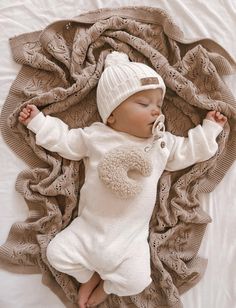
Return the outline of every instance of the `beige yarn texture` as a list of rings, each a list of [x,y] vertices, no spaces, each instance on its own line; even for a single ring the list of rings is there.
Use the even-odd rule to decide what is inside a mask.
[[[31,267],[41,271],[44,283],[60,296],[67,307],[72,307],[76,300],[79,284],[71,277],[58,272],[49,265],[45,253],[47,245],[51,239],[71,222],[76,215],[79,193],[84,177],[82,161],[70,161],[47,151],[35,144],[35,135],[16,121],[20,110],[27,102],[37,105],[45,115],[49,114],[61,118],[71,127],[84,127],[100,119],[96,107],[96,86],[103,69],[105,57],[112,49],[126,53],[132,61],[142,62],[152,67],[162,76],[167,88],[163,109],[166,120],[166,129],[175,134],[186,136],[187,131],[201,122],[208,110],[220,110],[230,119],[218,139],[219,149],[216,155],[208,161],[200,163],[179,172],[164,172],[159,181],[156,204],[150,224],[149,244],[151,253],[152,283],[141,294],[129,297],[110,296],[99,308],[133,307],[152,308],[182,307],[180,295],[196,284],[204,273],[206,261],[197,256],[206,225],[212,220],[202,209],[199,203],[199,193],[212,191],[220,181],[235,159],[236,151],[235,121],[236,117],[236,101],[222,79],[223,75],[235,73],[236,63],[221,46],[209,39],[190,41],[185,39],[182,32],[171,17],[164,10],[145,7],[125,7],[116,9],[104,9],[87,13],[70,20],[61,20],[53,23],[41,31],[25,34],[12,38],[10,42],[15,61],[22,64],[22,68],[11,88],[1,114],[1,130],[7,145],[29,165],[29,169],[20,173],[17,179],[16,188],[24,197],[29,209],[29,218],[24,222],[17,222],[12,226],[6,243],[0,247],[0,258],[2,263],[17,264],[23,268]]]
[[[150,158],[143,148],[139,147],[129,146],[122,146],[120,147],[116,147],[112,150],[105,154],[103,158],[98,165],[98,171],[99,177],[105,185],[108,188],[119,198],[124,199],[128,199],[133,197],[137,195],[142,189],[142,185],[138,179],[132,179],[129,173],[132,171],[138,171],[139,175],[146,177],[150,176],[152,172],[152,163]]]

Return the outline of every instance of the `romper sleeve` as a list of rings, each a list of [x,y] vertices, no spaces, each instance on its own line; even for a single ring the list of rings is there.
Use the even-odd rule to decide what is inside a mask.
[[[208,160],[217,152],[218,146],[216,139],[219,134],[223,129],[220,125],[215,122],[205,119],[204,119],[202,125],[199,125],[194,128],[189,130],[187,138],[172,135],[171,133],[166,132],[167,144],[167,148],[169,149],[170,153],[165,169],[169,171],[174,171],[186,168],[196,163]]]
[[[27,126],[27,128],[34,132],[36,135],[36,144],[41,146],[46,149],[53,152],[57,152],[61,156],[68,159],[75,160],[79,160],[87,156],[88,156],[88,149],[86,143],[86,134],[83,128],[79,128],[73,129],[69,129],[68,125],[59,119],[55,117],[48,116],[44,116],[42,112],[41,112],[31,120]]]

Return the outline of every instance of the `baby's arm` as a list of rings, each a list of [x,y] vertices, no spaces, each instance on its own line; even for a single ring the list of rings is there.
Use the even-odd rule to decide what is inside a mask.
[[[19,115],[18,120],[23,124],[27,126],[29,123],[36,115],[40,113],[39,109],[34,105],[27,105],[27,106],[23,108]]]
[[[44,114],[38,110],[37,106],[31,105],[27,105],[20,113],[18,118],[21,123],[27,126],[27,128],[36,134],[36,144],[41,146],[46,149],[52,152],[57,152],[61,156],[68,159],[75,160],[79,160],[87,156],[88,156],[88,152],[87,145],[85,140],[87,140],[87,135],[84,129],[79,128],[75,129],[70,129],[67,124],[62,121],[58,118],[49,116],[44,116]]]
[[[173,135],[167,132],[166,134],[167,140],[167,147],[170,151],[169,158],[165,169],[171,171],[183,169],[192,165],[198,162],[206,161],[212,157],[217,152],[218,146],[216,139],[220,132],[222,131],[223,127],[227,121],[227,118],[219,112],[211,111],[207,113],[206,117],[203,121],[203,125],[199,125],[192,129],[188,130],[188,138]]]

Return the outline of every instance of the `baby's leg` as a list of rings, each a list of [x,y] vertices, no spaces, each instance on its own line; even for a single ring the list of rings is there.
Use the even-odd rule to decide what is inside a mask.
[[[74,256],[70,251],[70,248],[64,247],[60,244],[63,243],[63,238],[56,236],[48,245],[47,249],[46,254],[48,261],[54,268],[60,272],[62,272],[72,276],[79,282],[81,283],[85,283],[90,280],[94,273],[94,271],[90,270],[80,263],[80,255],[76,256],[74,252]]]
[[[104,291],[103,287],[104,281],[102,280],[100,280],[100,282],[96,288],[95,288],[91,294],[87,303],[87,307],[89,308],[91,307],[95,307],[101,303],[107,298],[108,294]]]
[[[101,277],[95,272],[91,278],[90,279],[90,280],[85,283],[81,284],[78,295],[78,303],[80,308],[85,308],[89,306],[87,306],[88,300],[90,296],[94,290],[99,284],[101,280]]]
[[[151,277],[150,260],[150,256],[148,243],[143,243],[135,246],[130,252],[130,257],[126,256],[126,259],[117,267],[113,273],[111,272],[101,275],[101,278],[104,279],[104,291],[108,294],[115,294],[119,296],[129,296],[138,294],[142,292],[152,281]]]
[[[94,289],[99,283],[101,279],[99,275],[92,270],[86,267],[82,264],[80,262],[82,259],[79,252],[75,250],[73,246],[69,245],[71,237],[69,239],[64,237],[62,231],[60,235],[59,233],[48,245],[46,254],[49,262],[54,268],[61,272],[65,273],[74,277],[81,285],[78,294],[78,303],[80,308],[86,308],[86,304],[90,295]]]

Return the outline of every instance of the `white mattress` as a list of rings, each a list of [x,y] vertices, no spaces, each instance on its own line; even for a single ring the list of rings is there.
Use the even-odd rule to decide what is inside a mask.
[[[212,194],[201,196],[203,207],[211,216],[213,221],[208,227],[199,253],[208,259],[208,266],[204,278],[192,289],[181,297],[185,308],[232,308],[236,307],[236,247],[235,237],[236,233],[236,195],[235,191],[236,175],[236,165],[235,163]],[[20,68],[12,59],[8,39],[12,36],[27,32],[41,29],[49,23],[61,18],[69,18],[89,10],[105,7],[117,7],[127,5],[144,5],[144,0],[109,0],[95,0],[91,1],[85,0],[10,0],[0,0],[0,55],[1,59],[0,80],[0,103],[1,109],[11,84]],[[221,44],[236,59],[236,0],[174,0],[168,1],[150,0],[145,2],[145,5],[164,8],[173,16],[188,38],[209,37]],[[41,282],[41,275],[22,275],[0,269],[0,308],[27,308],[32,307],[37,308],[44,307],[59,308],[64,307],[63,303],[45,286]],[[0,143],[0,202],[1,206],[0,217],[0,245],[4,242],[12,223],[24,220],[27,216],[27,208],[22,197],[15,192],[14,185],[17,174],[26,167],[5,144],[1,136]],[[236,76],[232,76],[226,80],[236,96]]]

